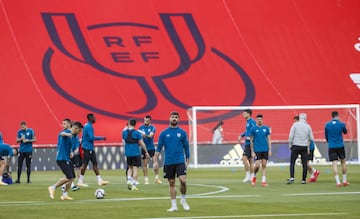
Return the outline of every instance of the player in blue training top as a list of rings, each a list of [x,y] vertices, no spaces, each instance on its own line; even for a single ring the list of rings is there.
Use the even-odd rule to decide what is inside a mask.
[[[151,119],[152,119],[150,115],[146,115],[144,118],[144,123],[139,129],[141,132],[143,136],[143,140],[146,146],[148,153],[149,153],[149,157],[150,158],[146,158],[145,153],[146,152],[142,149],[141,151],[143,163],[143,168],[144,178],[145,184],[149,184],[148,173],[148,160],[153,158],[153,157],[155,153],[154,136],[156,131],[156,129],[151,123]],[[163,182],[159,179],[158,173],[158,169],[154,169],[155,175],[155,177],[154,182],[160,184]]]
[[[3,143],[0,143],[0,185],[8,185],[7,183],[3,182],[3,175],[4,171],[9,165],[10,159],[12,156],[16,156],[18,154],[18,150],[16,149],[11,148],[11,146],[7,144]],[[2,157],[7,157],[7,161],[3,159],[5,158]]]
[[[333,165],[333,171],[337,186],[339,187],[343,186],[347,186],[350,184],[347,180],[347,170],[345,158],[345,151],[344,147],[343,134],[347,134],[347,130],[345,124],[339,120],[339,113],[336,111],[331,112],[332,120],[326,123],[325,128],[325,137],[328,143],[328,147],[329,159]],[[340,159],[342,168],[343,183],[341,185],[340,179],[338,173],[338,169],[337,164],[338,158]]]
[[[106,185],[110,182],[102,180],[99,171],[95,152],[94,147],[94,141],[97,140],[106,140],[106,137],[102,136],[95,136],[94,134],[94,130],[93,125],[96,121],[94,114],[90,113],[86,116],[88,121],[84,126],[84,128],[82,138],[82,147],[84,156],[82,165],[80,169],[81,173],[80,174],[79,180],[77,185],[79,186],[88,187],[88,185],[84,183],[84,175],[86,171],[89,161],[91,161],[92,162],[93,170],[96,176],[98,183],[98,185]]]
[[[186,169],[189,163],[190,154],[188,138],[186,132],[178,126],[179,121],[180,117],[178,112],[171,112],[170,117],[170,127],[167,128],[160,133],[157,147],[154,158],[154,169],[158,169],[158,161],[159,155],[164,147],[164,178],[167,178],[169,183],[170,196],[171,200],[171,207],[166,211],[170,212],[177,211],[176,195],[175,178],[178,177],[181,185],[180,186],[181,198],[180,202],[183,207],[187,212],[190,208],[186,201],[186,193],[187,189],[186,182]]]
[[[73,155],[71,151],[72,146],[74,142],[73,138],[81,132],[83,127],[80,122],[74,122],[72,126],[70,119],[64,119],[62,122],[63,130],[59,133],[58,138],[57,150],[56,159],[57,164],[63,172],[65,176],[53,185],[48,187],[49,197],[54,200],[55,189],[64,185],[65,185],[64,191],[60,198],[63,200],[73,200],[73,198],[67,195],[70,188],[71,184],[75,177],[74,169],[70,159]]]
[[[77,134],[73,139],[72,151],[73,155],[71,159],[73,166],[76,171],[78,178],[80,175],[80,168],[82,165],[82,159],[80,153],[80,145],[81,145],[79,136]],[[81,188],[77,186],[76,186],[74,182],[72,182],[71,187],[72,191],[77,191]]]
[[[310,153],[308,154],[307,169],[310,175],[308,182],[316,182],[318,177],[320,173],[321,172],[317,170],[309,163],[312,162],[314,158],[315,142],[312,140],[310,140],[309,149],[310,149]]]
[[[72,140],[73,140],[71,151],[72,153],[71,162],[73,166],[74,170],[77,174],[76,174],[79,178],[80,172],[80,168],[82,164],[82,159],[80,155],[80,139],[78,135],[74,136],[73,136]],[[77,191],[81,188],[75,185],[74,181],[72,181],[71,184],[71,190],[73,191]],[[63,191],[65,189],[65,185],[63,185],[62,188]]]
[[[250,142],[252,154],[256,161],[254,169],[254,176],[251,183],[254,187],[256,184],[256,174],[258,171],[261,164],[262,170],[262,184],[260,184],[264,187],[267,187],[268,185],[266,182],[266,169],[267,161],[269,156],[272,156],[271,147],[270,128],[267,126],[263,125],[263,115],[259,113],[256,117],[256,126],[251,129],[250,132]]]
[[[20,123],[20,128],[17,133],[16,142],[20,143],[18,160],[17,179],[14,183],[20,183],[20,178],[21,176],[23,163],[24,159],[26,160],[27,178],[27,183],[31,183],[30,179],[31,169],[31,164],[33,148],[32,145],[36,140],[36,137],[34,132],[33,129],[27,127],[26,122],[24,121]]]
[[[128,167],[127,172],[127,181],[128,189],[131,190],[137,190],[136,186],[137,182],[138,173],[138,169],[141,165],[141,153],[139,147],[140,146],[144,151],[144,155],[146,159],[150,156],[149,155],[146,147],[143,141],[142,135],[139,131],[135,130],[136,123],[136,119],[130,119],[128,122],[127,128],[122,132],[122,139],[124,140],[125,144],[125,154],[127,162]]]
[[[250,109],[246,109],[243,113],[243,117],[245,118],[246,122],[246,127],[245,132],[242,133],[239,137],[238,141],[240,142],[241,138],[245,137],[245,142],[244,151],[242,157],[246,174],[245,178],[243,180],[244,183],[248,182],[252,181],[251,180],[254,176],[254,163],[250,147],[250,129],[257,125],[256,124],[255,120],[251,117],[252,115],[252,110]]]

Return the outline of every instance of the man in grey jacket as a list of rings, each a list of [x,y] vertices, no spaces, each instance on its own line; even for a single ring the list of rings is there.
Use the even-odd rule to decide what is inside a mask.
[[[287,184],[292,184],[295,180],[294,176],[295,172],[294,168],[295,166],[295,162],[299,154],[301,155],[303,170],[302,179],[301,183],[306,185],[307,167],[307,163],[308,155],[310,152],[310,147],[309,149],[310,141],[314,141],[314,138],[311,126],[306,121],[307,117],[306,113],[299,113],[299,121],[293,124],[290,130],[289,139],[289,146],[291,151],[290,164],[290,177],[287,182]]]

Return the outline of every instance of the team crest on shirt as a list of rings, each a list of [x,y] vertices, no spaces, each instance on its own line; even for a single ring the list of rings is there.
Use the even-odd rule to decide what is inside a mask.
[[[167,134],[166,137],[170,137],[170,134]]]
[[[181,133],[177,133],[177,137],[181,138],[179,137],[181,137]]]
[[[263,132],[266,132],[266,129],[263,129]]]

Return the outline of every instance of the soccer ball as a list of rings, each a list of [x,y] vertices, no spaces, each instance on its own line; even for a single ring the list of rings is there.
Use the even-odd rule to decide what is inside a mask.
[[[106,194],[104,190],[105,189],[96,189],[95,193],[94,194],[97,200],[98,199],[103,199],[104,198]]]

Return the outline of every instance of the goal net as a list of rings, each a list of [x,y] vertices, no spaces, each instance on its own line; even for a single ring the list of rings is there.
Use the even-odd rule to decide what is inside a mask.
[[[331,120],[331,111],[339,111],[339,119],[345,123],[349,133],[344,135],[346,158],[347,162],[360,164],[359,158],[360,156],[360,137],[358,133],[360,128],[359,113],[359,105],[353,104],[351,105],[315,105],[293,106],[194,106],[188,110],[189,132],[189,140],[191,143],[191,164],[195,167],[208,167],[239,166],[243,165],[241,160],[245,139],[241,138],[238,142],[239,135],[245,131],[246,121],[242,114],[245,109],[251,109],[253,119],[258,114],[262,114],[264,123],[271,128],[272,154],[268,161],[269,165],[283,165],[289,163],[290,153],[288,145],[288,137],[290,128],[293,123],[293,117],[303,112],[307,114],[307,121],[311,125],[315,139],[314,164],[328,164],[328,147],[325,139],[324,132],[325,123]]]

